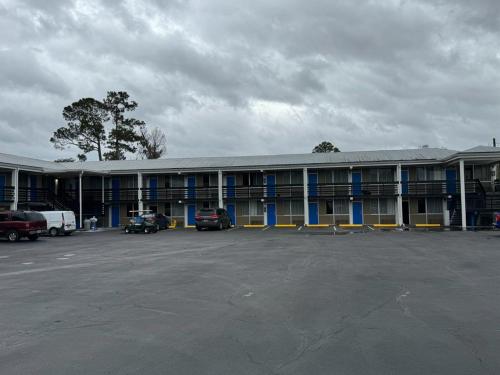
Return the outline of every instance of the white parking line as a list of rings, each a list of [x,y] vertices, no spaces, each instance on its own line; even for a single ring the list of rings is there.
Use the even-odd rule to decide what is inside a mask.
[[[75,255],[76,254],[65,254],[64,257],[71,257]]]
[[[64,257],[60,257],[55,259],[59,260],[67,260],[70,258]]]
[[[269,229],[271,227],[269,226],[268,226],[263,229],[261,230],[264,231],[265,231]]]
[[[25,265],[30,265],[34,263],[35,262],[25,262],[21,264]]]
[[[4,259],[9,258],[9,256],[0,256],[0,259]]]

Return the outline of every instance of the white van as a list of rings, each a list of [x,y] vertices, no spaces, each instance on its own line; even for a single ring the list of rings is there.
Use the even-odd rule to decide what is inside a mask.
[[[76,230],[76,222],[75,215],[73,211],[42,211],[41,214],[46,218],[47,224],[47,231],[50,236],[54,237],[60,234],[69,235]]]

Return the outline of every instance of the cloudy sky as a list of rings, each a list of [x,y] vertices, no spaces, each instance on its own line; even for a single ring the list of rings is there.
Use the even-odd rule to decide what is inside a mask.
[[[61,114],[63,107],[82,97],[103,98],[108,90],[126,90],[140,106],[134,116],[167,132],[169,157],[310,152],[313,146],[323,140],[331,140],[342,150],[397,149],[424,145],[461,149],[491,142],[493,135],[500,139],[500,2],[496,0],[425,0],[420,1],[374,0],[251,0],[149,0],[116,2],[91,0],[0,0],[0,151],[48,159],[76,155],[76,150],[58,151],[48,142],[52,131],[64,124]]]

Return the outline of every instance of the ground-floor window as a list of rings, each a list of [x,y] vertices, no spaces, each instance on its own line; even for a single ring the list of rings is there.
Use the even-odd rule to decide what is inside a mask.
[[[292,200],[291,203],[291,215],[295,216],[304,215],[304,201],[302,200]]]
[[[443,213],[443,204],[442,199],[438,198],[427,198],[427,212],[431,214],[438,214]]]

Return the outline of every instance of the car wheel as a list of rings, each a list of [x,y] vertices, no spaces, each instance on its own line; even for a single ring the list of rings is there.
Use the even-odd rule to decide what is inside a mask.
[[[35,235],[29,235],[28,238],[30,241],[36,241],[38,238],[39,237],[38,234],[33,234]]]
[[[128,234],[130,233],[130,229],[129,228],[125,228],[125,233]]]
[[[144,233],[149,234],[150,233],[150,229],[146,227],[144,230]]]
[[[57,228],[51,228],[49,231],[49,235],[52,237],[56,237],[58,233],[58,232]]]
[[[196,225],[196,230],[199,231],[203,230],[202,229],[201,227],[197,226]]]
[[[19,241],[20,237],[18,232],[14,230],[10,230],[12,231],[7,232],[7,238],[9,242],[15,242]]]
[[[224,228],[224,226],[222,222],[219,222],[218,229],[222,231]]]

